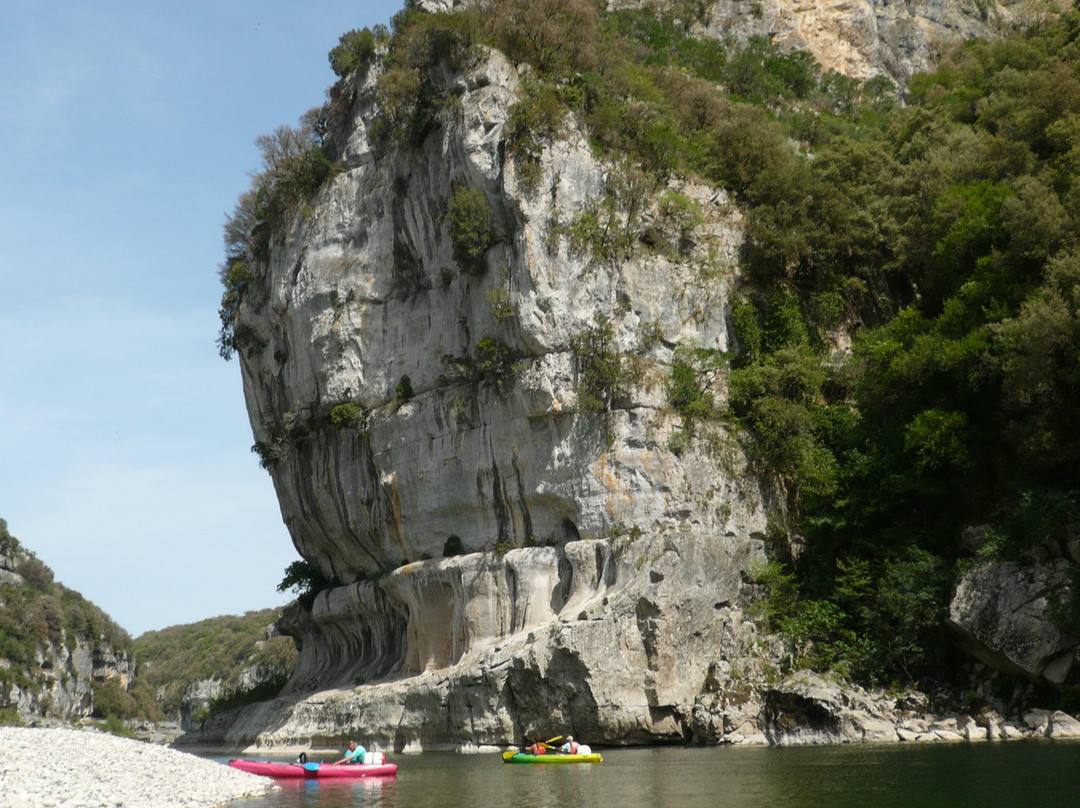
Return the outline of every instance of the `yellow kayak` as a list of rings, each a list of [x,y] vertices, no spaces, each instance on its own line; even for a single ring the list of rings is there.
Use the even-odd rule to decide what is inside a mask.
[[[510,750],[503,753],[504,763],[521,764],[559,764],[582,763],[600,763],[604,760],[599,753],[579,754],[564,754],[556,752],[551,752],[541,755],[536,755]]]

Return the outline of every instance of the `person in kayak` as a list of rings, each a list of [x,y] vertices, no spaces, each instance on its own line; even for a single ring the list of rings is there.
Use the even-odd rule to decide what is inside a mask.
[[[363,764],[366,752],[366,748],[353,741],[349,741],[347,747],[347,751],[342,759],[334,762],[332,765],[348,764]]]
[[[533,744],[525,748],[525,750],[528,754],[537,755],[542,755],[546,753],[547,745],[537,737],[536,737]]]
[[[560,749],[560,752],[564,754],[578,754],[579,744],[574,739],[572,735],[568,735],[565,742]]]

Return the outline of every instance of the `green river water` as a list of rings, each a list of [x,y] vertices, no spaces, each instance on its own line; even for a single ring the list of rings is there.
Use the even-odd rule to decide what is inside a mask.
[[[229,808],[344,808],[348,806],[399,808],[674,808],[882,808],[916,808],[1080,806],[1080,742],[1014,741],[997,743],[921,745],[875,745],[785,748],[665,748],[601,750],[605,762],[594,765],[506,765],[497,754],[465,755],[434,753],[389,756],[399,767],[398,777],[339,783],[317,782],[286,783],[266,797],[231,803]]]

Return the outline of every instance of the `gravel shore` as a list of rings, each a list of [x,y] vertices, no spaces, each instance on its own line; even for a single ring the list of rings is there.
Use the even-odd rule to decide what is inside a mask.
[[[264,795],[273,784],[269,779],[236,770],[216,762],[165,747],[122,738],[91,730],[0,727],[0,803],[5,808],[212,808],[242,797]]]

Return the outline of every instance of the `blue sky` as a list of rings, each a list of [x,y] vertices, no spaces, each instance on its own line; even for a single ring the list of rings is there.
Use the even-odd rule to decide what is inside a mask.
[[[326,56],[344,31],[388,22],[404,0],[269,2],[222,0],[167,3],[66,1],[8,4],[0,30],[0,398],[0,516],[23,545],[53,569],[58,581],[88,597],[135,637],[148,630],[276,605],[291,599],[275,591],[286,565],[298,558],[282,521],[271,481],[254,456],[237,361],[226,362],[217,355],[219,267],[223,257],[222,225],[261,162],[254,140],[321,104],[334,78]]]

